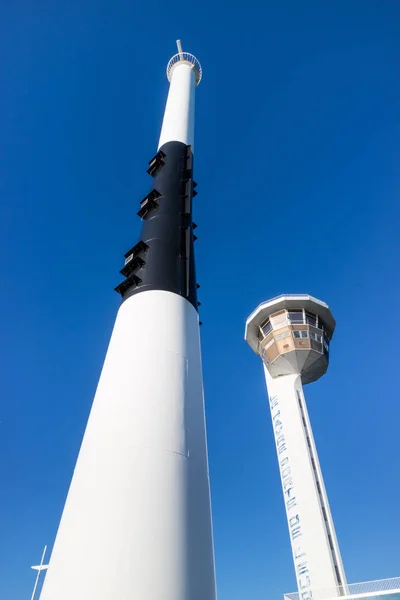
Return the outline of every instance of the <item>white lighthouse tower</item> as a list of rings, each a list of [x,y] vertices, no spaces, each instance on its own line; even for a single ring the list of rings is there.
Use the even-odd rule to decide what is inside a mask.
[[[315,381],[327,371],[329,357],[329,346],[335,326],[335,321],[327,305],[309,295],[283,295],[259,305],[247,320],[245,338],[249,345],[263,360],[284,499],[300,600],[318,599],[343,595],[347,592],[346,580],[326,491],[318,458],[303,391],[303,385]]]
[[[193,176],[194,109],[195,91],[202,77],[201,63],[178,44],[178,53],[169,62],[167,71],[170,87],[157,153],[148,165],[152,191],[140,202],[139,216],[142,220],[140,239],[125,255],[125,264],[121,272],[125,279],[116,289],[122,298],[59,527],[40,600],[215,600],[215,578],[199,330],[197,291],[193,246],[192,198],[196,194]]]

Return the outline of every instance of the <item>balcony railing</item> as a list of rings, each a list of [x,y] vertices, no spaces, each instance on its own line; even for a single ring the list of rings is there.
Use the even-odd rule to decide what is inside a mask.
[[[312,590],[312,600],[332,600],[339,597],[343,600],[349,598],[370,598],[376,596],[386,595],[392,593],[400,593],[400,576],[395,578],[371,581],[344,585],[336,588],[332,588]],[[283,595],[286,600],[302,600],[298,592]]]

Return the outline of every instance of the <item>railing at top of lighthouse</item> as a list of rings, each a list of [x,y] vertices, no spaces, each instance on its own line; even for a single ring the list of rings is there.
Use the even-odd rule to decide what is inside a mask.
[[[166,71],[168,80],[171,81],[172,74],[175,67],[181,64],[187,64],[193,68],[195,74],[196,82],[198,86],[202,78],[202,68],[200,63],[196,57],[188,52],[184,52],[182,49],[181,41],[177,40],[178,53],[173,56],[168,63]]]

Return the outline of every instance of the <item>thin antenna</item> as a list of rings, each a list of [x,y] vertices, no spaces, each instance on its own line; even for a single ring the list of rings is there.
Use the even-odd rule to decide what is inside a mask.
[[[180,55],[180,59],[183,60],[183,51],[182,47],[181,40],[177,40],[176,42],[178,50],[178,52]]]
[[[47,569],[49,565],[44,565],[44,559],[47,549],[47,545],[45,545],[41,560],[40,565],[30,567],[33,569],[38,571],[33,591],[31,598],[31,600],[34,600],[41,572]]]

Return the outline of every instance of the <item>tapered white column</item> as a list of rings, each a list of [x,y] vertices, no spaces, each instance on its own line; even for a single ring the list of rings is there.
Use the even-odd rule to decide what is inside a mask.
[[[197,313],[191,304],[179,296],[168,292],[149,291],[133,296],[123,303],[118,314],[68,496],[40,600],[214,600],[215,592],[213,552],[198,320]]]
[[[277,452],[287,519],[300,600],[318,599],[318,593],[322,594],[331,589],[330,597],[339,596],[344,589],[337,586],[339,580],[344,585],[346,580],[327,496],[306,406],[300,375],[292,374],[272,378],[264,364],[270,407]]]
[[[142,227],[139,242],[125,254],[125,264],[121,272],[126,279],[116,287],[122,299],[56,538],[40,600],[215,600],[216,596],[207,450],[205,424],[197,294],[194,257],[192,212],[193,174],[194,90],[202,72],[196,58],[196,70],[190,62],[190,55],[183,53],[171,59],[168,69],[171,84],[160,142],[160,150],[150,162],[152,192],[139,204]]]

